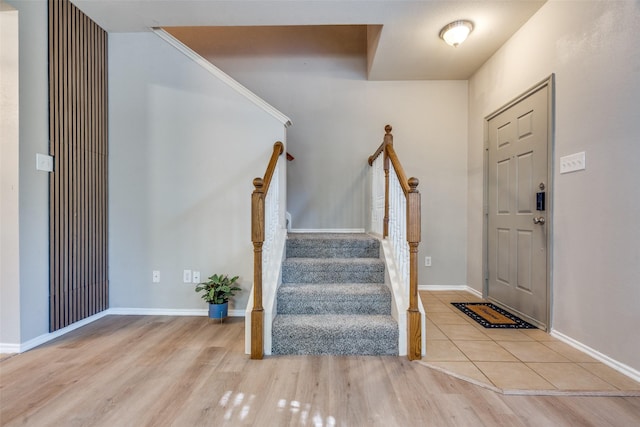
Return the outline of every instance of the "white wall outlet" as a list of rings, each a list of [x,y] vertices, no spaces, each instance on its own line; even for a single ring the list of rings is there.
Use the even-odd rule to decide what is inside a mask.
[[[584,152],[577,153],[561,157],[560,160],[560,173],[562,174],[586,169],[586,156]]]
[[[425,267],[429,267],[433,264],[431,262],[431,258],[430,256],[426,256],[425,259]]]
[[[183,273],[183,282],[186,283],[191,283],[192,277],[192,271],[190,270],[184,270]]]
[[[36,153],[36,169],[41,171],[52,172],[53,172],[53,157],[49,155],[44,154]]]
[[[155,283],[159,283],[160,281],[160,271],[156,270],[155,269],[152,273],[152,282]]]
[[[193,271],[192,274],[192,282],[195,283],[200,283],[200,272],[198,271]]]

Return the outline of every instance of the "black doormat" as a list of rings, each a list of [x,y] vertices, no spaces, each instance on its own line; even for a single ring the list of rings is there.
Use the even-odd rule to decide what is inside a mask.
[[[536,327],[529,323],[491,303],[477,302],[471,303],[450,303],[467,315],[486,328],[519,329],[536,329]]]

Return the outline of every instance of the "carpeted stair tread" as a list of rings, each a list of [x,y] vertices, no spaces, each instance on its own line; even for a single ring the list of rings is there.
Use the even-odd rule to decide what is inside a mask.
[[[287,258],[282,265],[282,279],[283,283],[324,283],[359,282],[384,283],[384,274],[385,268],[384,263],[381,259],[375,258]]]
[[[272,354],[334,354],[397,355],[398,327],[394,319],[389,315],[340,315],[329,314],[325,315],[277,315],[274,320],[273,327]]]
[[[380,240],[365,234],[310,233],[306,234],[289,234],[286,249],[286,258],[282,264],[281,274],[282,282],[277,291],[277,313],[272,324],[272,354],[398,355],[398,325],[391,315],[392,294],[385,283],[385,263],[380,257]]]
[[[322,314],[326,313],[339,314],[389,314],[391,309],[391,293],[386,285],[371,283],[324,283],[320,284],[298,283],[287,283],[280,286],[277,296],[277,313],[282,314]]]
[[[380,254],[380,242],[376,239],[365,234],[316,233],[311,234],[289,234],[287,241],[286,250],[287,258],[378,258]]]

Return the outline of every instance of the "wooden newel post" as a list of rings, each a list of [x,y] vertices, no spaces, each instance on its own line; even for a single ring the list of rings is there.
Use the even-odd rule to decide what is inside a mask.
[[[407,351],[409,360],[420,360],[422,351],[421,346],[422,341],[421,322],[421,314],[418,308],[418,246],[421,239],[421,199],[420,194],[417,188],[419,181],[416,177],[408,178],[408,184],[410,189],[407,195],[407,241],[409,245],[410,258],[409,275],[409,298],[407,339],[408,347]]]
[[[388,237],[389,232],[388,228],[389,222],[389,166],[390,163],[388,154],[387,147],[393,145],[393,136],[391,133],[392,129],[392,125],[385,125],[385,135],[383,141],[384,148],[383,153],[383,165],[385,177],[385,193],[383,225],[383,238]]]
[[[251,227],[252,240],[254,248],[254,296],[253,307],[251,315],[251,359],[262,359],[264,352],[263,340],[264,330],[264,314],[262,292],[262,248],[265,237],[265,204],[264,179],[257,177],[253,182],[255,189],[252,194],[252,222]]]

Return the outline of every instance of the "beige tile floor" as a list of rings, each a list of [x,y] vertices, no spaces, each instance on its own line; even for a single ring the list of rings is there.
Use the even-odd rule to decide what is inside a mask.
[[[540,394],[549,393],[622,395],[640,395],[640,384],[582,352],[538,329],[486,329],[449,303],[454,302],[464,302],[483,301],[472,293],[461,291],[421,291],[420,295],[426,312],[427,336],[426,354],[421,363],[475,383],[507,393],[521,393]]]

